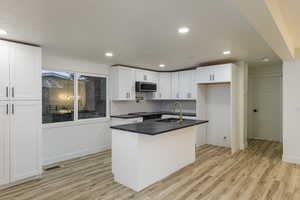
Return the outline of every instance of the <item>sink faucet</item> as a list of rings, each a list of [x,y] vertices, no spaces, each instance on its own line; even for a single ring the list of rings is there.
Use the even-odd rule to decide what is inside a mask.
[[[183,119],[182,104],[179,102],[175,102],[173,105],[173,112],[176,112],[176,108],[178,107],[180,112],[179,113],[179,120],[176,122],[182,122],[183,120]]]

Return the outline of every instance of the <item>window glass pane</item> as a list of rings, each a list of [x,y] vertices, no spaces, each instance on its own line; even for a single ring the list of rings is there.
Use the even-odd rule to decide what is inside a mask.
[[[106,78],[101,77],[85,76],[81,75],[78,79],[78,119],[98,118],[102,117],[106,117]]]
[[[52,123],[57,122],[74,121],[74,74],[70,73],[60,72],[42,71],[42,113],[43,123]]]

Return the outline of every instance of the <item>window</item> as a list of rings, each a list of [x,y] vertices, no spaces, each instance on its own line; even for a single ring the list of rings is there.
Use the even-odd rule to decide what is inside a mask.
[[[74,74],[70,73],[58,72],[43,71],[42,76],[42,103],[43,123],[49,123],[69,121],[73,121],[74,119]]]
[[[78,119],[97,118],[106,116],[106,78],[99,77],[85,76],[81,75],[78,79]]]
[[[76,73],[61,72],[43,71],[42,74],[42,98],[43,106],[42,104],[43,123],[51,123],[73,121],[94,118],[102,118],[107,116],[107,78],[105,77],[83,75]],[[78,91],[75,90],[76,87]]]

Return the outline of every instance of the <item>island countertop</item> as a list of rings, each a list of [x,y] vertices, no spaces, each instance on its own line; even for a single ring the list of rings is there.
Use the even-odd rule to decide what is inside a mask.
[[[149,120],[144,122],[129,124],[113,126],[110,127],[113,129],[122,130],[124,131],[136,133],[141,134],[151,135],[152,136],[168,132],[175,130],[206,123],[208,123],[208,120],[195,120],[185,119],[181,122],[164,122],[160,119],[158,120]]]
[[[168,115],[179,115],[179,113],[177,112],[163,111],[160,111],[156,112],[144,112],[133,114],[114,115],[111,115],[111,118],[118,118],[125,119],[138,118],[146,116],[155,114]],[[194,117],[196,117],[196,113],[183,112],[183,116]]]

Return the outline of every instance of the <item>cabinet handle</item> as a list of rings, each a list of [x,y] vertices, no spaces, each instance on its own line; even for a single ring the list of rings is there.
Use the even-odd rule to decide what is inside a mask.
[[[212,77],[210,73],[210,82],[212,79]]]
[[[6,113],[8,116],[9,112],[9,104],[7,104],[6,107]]]
[[[8,93],[9,87],[7,85],[6,90],[6,97],[8,97]]]
[[[212,76],[214,81],[214,74]]]
[[[12,114],[16,113],[15,112],[14,104],[12,104]]]
[[[15,94],[14,90],[15,91],[13,86],[12,88],[12,95],[13,99],[15,95],[14,92]]]

